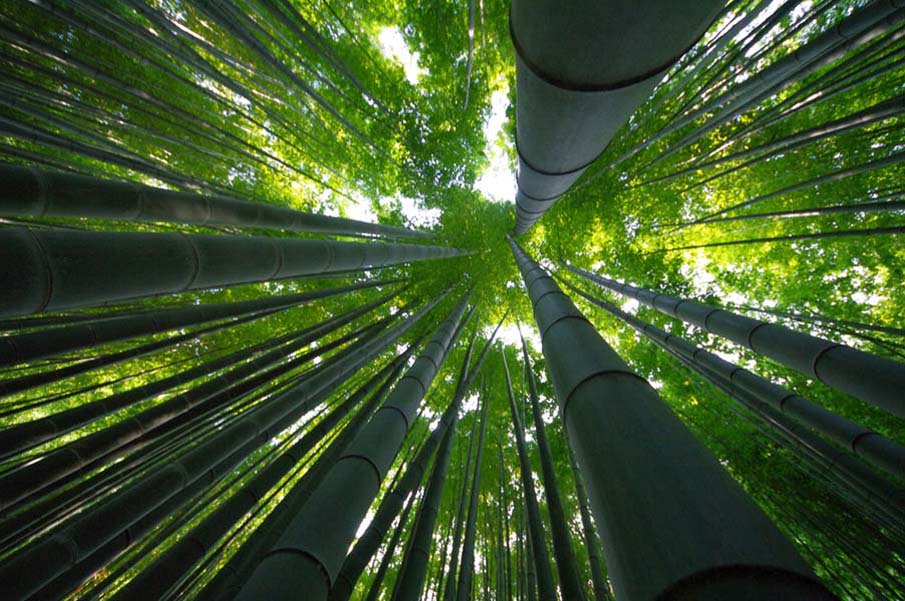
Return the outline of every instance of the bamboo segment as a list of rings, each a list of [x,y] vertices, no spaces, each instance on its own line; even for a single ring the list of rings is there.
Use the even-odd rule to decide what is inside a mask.
[[[360,522],[377,493],[381,482],[392,463],[420,403],[454,341],[453,337],[466,308],[467,295],[438,328],[433,339],[425,345],[421,354],[340,459],[334,465],[321,484],[289,525],[283,535],[264,558],[240,592],[237,599],[326,599],[331,585],[335,581],[350,543]]]
[[[738,387],[759,401],[818,431],[843,449],[861,457],[867,462],[897,478],[905,479],[905,447],[844,417],[829,411],[807,399],[762,377],[707,351],[638,318],[624,312],[611,303],[593,297],[569,285],[572,289],[585,298],[623,321],[665,349],[674,352],[707,372],[717,374],[730,385]]]
[[[0,163],[0,180],[5,181],[0,193],[0,215],[47,217],[79,217],[146,222],[168,222],[181,224],[231,226],[351,236],[370,235],[392,237],[429,237],[428,233],[403,228],[293,210],[288,208],[218,196],[206,196],[151,187],[133,183],[107,180],[79,175],[41,170]]]
[[[684,426],[647,382],[632,372],[541,267],[510,241],[534,309],[550,376],[557,395],[565,430],[579,462],[585,469],[585,480],[617,598],[639,599],[834,598],[815,577],[791,545],[700,442]]]
[[[665,314],[704,329],[771,358],[786,366],[900,417],[905,417],[905,399],[901,392],[905,384],[905,365],[837,343],[799,332],[777,325],[757,320],[688,299],[682,299],[617,282],[578,268],[568,266],[570,270],[602,287],[634,299]]]
[[[388,280],[378,281],[373,280],[350,285],[279,296],[268,296],[253,300],[228,303],[203,304],[165,309],[143,311],[130,315],[106,317],[99,315],[93,319],[66,326],[8,336],[0,339],[0,365],[10,365],[97,345],[209,322],[214,320],[241,316],[265,310],[285,308],[319,299],[354,291],[387,284]],[[0,393],[9,393],[15,388],[12,382],[0,382]]]
[[[503,353],[504,368],[510,409],[512,417],[520,468],[520,472],[526,508],[528,530],[531,541],[541,541],[530,555],[529,566],[534,566],[536,570],[537,582],[539,597],[542,601],[554,601],[556,597],[549,557],[546,546],[542,520],[540,512],[529,459],[525,443],[524,428],[516,404],[511,381],[511,376]]]
[[[311,327],[279,337],[201,364],[163,379],[38,419],[0,430],[0,456],[26,449],[71,431],[96,419],[153,397],[177,386],[225,368],[231,369],[211,380],[123,423],[118,436],[109,439],[111,428],[92,437],[88,436],[43,457],[42,461],[25,469],[38,470],[53,457],[59,456],[67,458],[63,463],[71,469],[87,464],[92,457],[98,457],[109,451],[112,444],[123,445],[129,437],[125,432],[132,432],[136,438],[152,428],[152,424],[159,425],[170,412],[161,411],[161,407],[172,407],[181,412],[198,404],[267,366],[285,359],[288,355],[389,301],[395,295],[390,295]],[[31,487],[21,485],[8,487],[0,497],[0,507],[7,507],[10,494],[16,493],[20,499]],[[94,439],[106,440],[108,444],[96,449],[89,441]],[[291,361],[295,366],[307,360],[311,357],[304,356]],[[25,481],[32,483],[39,480],[30,475]],[[3,474],[0,482],[6,481],[7,475]],[[149,420],[150,413],[159,417]]]
[[[388,387],[395,379],[392,374],[399,371],[414,349],[413,345],[409,350],[392,361],[353,393],[338,407],[322,420],[309,432],[278,458],[265,467],[248,483],[222,504],[209,516],[177,543],[168,549],[150,566],[135,577],[126,588],[117,593],[117,598],[153,601],[163,598],[171,586],[211,549],[225,532],[237,522],[256,504],[265,498],[266,494],[285,475],[335,426],[357,405],[370,395],[370,399],[364,403],[361,409],[367,416],[381,397],[381,381]]]
[[[26,598],[69,568],[81,561],[156,508],[200,478],[212,477],[232,467],[232,462],[242,458],[233,455],[234,449],[264,444],[276,433],[270,429],[285,419],[296,419],[313,407],[321,394],[376,357],[415,324],[438,301],[433,301],[405,321],[379,336],[372,337],[346,349],[323,364],[317,373],[252,411],[248,412],[230,426],[190,450],[178,461],[161,468],[123,490],[108,503],[104,503],[85,513],[54,535],[34,543],[0,566],[0,588],[9,600],[17,600]]]
[[[603,150],[635,109],[646,99],[665,73],[704,32],[724,4],[721,0],[701,0],[694,2],[613,1],[597,2],[590,0],[574,3],[566,10],[556,0],[515,0],[510,11],[510,32],[516,50],[518,183],[515,235],[525,233],[570,187]]]
[[[88,232],[71,230],[32,230],[21,226],[0,230],[0,262],[5,268],[0,273],[0,317],[96,306],[122,300],[300,276],[355,271],[396,265],[414,261],[457,256],[463,253],[456,249],[425,245],[339,242],[324,240],[161,233]]]

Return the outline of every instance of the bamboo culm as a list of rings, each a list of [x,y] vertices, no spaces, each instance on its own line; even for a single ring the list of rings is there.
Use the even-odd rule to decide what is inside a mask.
[[[435,336],[424,348],[420,356],[343,455],[334,465],[277,542],[260,563],[236,599],[295,599],[300,595],[310,600],[326,599],[331,585],[335,581],[356,529],[371,503],[407,432],[416,410],[454,340],[453,336],[466,308],[467,296],[455,308],[448,318],[438,328]]]
[[[708,451],[681,422],[646,381],[636,375],[608,345],[547,273],[510,239],[512,250],[528,291],[566,434],[584,471],[590,501],[617,598],[670,598],[721,599],[748,596],[782,596],[833,599],[792,546]]]
[[[391,280],[381,280],[376,282],[365,282],[281,296],[268,296],[255,300],[224,303],[202,304],[138,312],[117,316],[105,317],[99,314],[90,320],[48,329],[12,335],[0,339],[0,366],[20,363],[111,342],[126,340],[139,336],[159,333],[188,326],[198,325],[216,320],[242,316],[267,310],[288,308],[313,301],[368,288],[390,284]],[[11,382],[1,382],[0,393],[8,394],[16,388]]]
[[[5,317],[102,305],[123,300],[301,276],[363,270],[402,264],[413,261],[456,256],[462,253],[456,249],[424,245],[338,242],[326,240],[164,233],[95,232],[60,230],[35,230],[22,227],[0,229],[0,264],[11,267],[0,272],[0,317]]]
[[[791,417],[797,421],[821,433],[845,450],[854,453],[877,468],[897,478],[905,479],[905,447],[861,425],[829,411],[809,400],[758,375],[736,365],[636,317],[626,313],[611,303],[594,297],[570,285],[572,289],[592,303],[625,322],[637,331],[664,348],[673,351],[689,361],[716,374],[730,384],[743,390],[759,401]]]
[[[905,398],[901,394],[905,381],[905,365],[834,342],[792,330],[783,326],[757,320],[688,299],[683,299],[617,282],[578,268],[567,266],[573,272],[602,287],[634,299],[667,315],[684,321],[762,354],[806,375],[900,417],[905,417]]]
[[[0,163],[0,177],[6,184],[0,194],[0,215],[47,217],[81,217],[146,222],[169,222],[181,224],[231,226],[351,236],[430,237],[427,233],[404,228],[298,211],[283,207],[225,197],[213,197],[91,177],[36,169]]]
[[[536,568],[529,573],[536,575],[538,592],[541,601],[555,601],[556,595],[550,561],[546,546],[543,525],[534,484],[530,461],[525,443],[524,428],[517,407],[506,357],[503,351],[504,372],[506,379],[507,390],[520,468],[522,487],[525,499],[526,517],[530,541],[541,541],[532,547],[528,564]]]

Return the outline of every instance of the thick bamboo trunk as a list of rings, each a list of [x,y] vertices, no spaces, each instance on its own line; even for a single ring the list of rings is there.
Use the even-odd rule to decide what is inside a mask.
[[[304,504],[329,470],[364,426],[378,404],[382,403],[404,369],[404,365],[400,365],[366,404],[349,422],[306,472],[294,485],[277,507],[271,512],[201,592],[198,598],[204,601],[222,601],[235,596],[263,555],[277,540],[291,519]],[[421,342],[417,341],[411,344],[404,355],[406,361]]]
[[[613,351],[543,269],[511,241],[513,253],[528,290],[567,436],[583,468],[609,572],[618,596],[630,599],[669,599],[790,598],[833,599],[790,544],[699,441],[695,439],[646,381],[638,377]]]
[[[338,575],[332,586],[329,601],[346,601],[352,594],[355,584],[377,550],[393,520],[401,509],[403,498],[420,483],[431,458],[443,439],[446,431],[455,425],[458,418],[458,411],[474,379],[481,368],[490,348],[490,343],[500,327],[499,324],[473,366],[468,369],[474,346],[474,339],[469,345],[453,400],[444,412],[437,426],[432,432],[414,460],[409,464],[403,477],[384,497],[368,527],[345,558]],[[463,321],[463,325],[471,316],[471,312]]]
[[[0,163],[0,178],[6,183],[0,192],[0,215],[47,217],[81,217],[146,222],[169,222],[183,224],[246,227],[352,236],[371,235],[393,237],[430,237],[427,233],[404,228],[298,211],[282,207],[224,197],[206,196],[151,187],[138,184],[35,169]]]
[[[743,390],[757,400],[791,417],[797,421],[821,433],[842,449],[861,457],[876,468],[898,478],[905,479],[905,447],[844,417],[831,412],[801,396],[737,365],[727,361],[683,339],[622,311],[613,304],[591,296],[573,287],[575,291],[591,302],[623,321],[661,347],[676,353],[688,361],[719,376],[728,383]]]
[[[408,351],[392,361],[353,393],[298,441],[263,469],[248,483],[221,504],[198,525],[156,559],[154,563],[143,570],[123,589],[114,598],[155,601],[162,599],[172,585],[186,573],[214,547],[225,533],[259,502],[265,498],[270,490],[287,474],[338,424],[359,404],[364,405],[358,410],[369,414],[381,397],[381,381],[388,387],[393,381],[392,374],[402,368],[415,346],[411,346]],[[362,403],[369,394],[371,399]]]
[[[413,261],[456,256],[462,253],[456,249],[424,245],[340,242],[325,240],[161,233],[92,232],[69,230],[33,230],[21,227],[0,229],[0,263],[8,267],[0,272],[0,317],[5,317],[102,305],[122,300],[300,276],[363,270],[401,264]]]
[[[703,0],[696,2],[630,2],[626,0],[603,2],[585,1],[574,3],[564,10],[562,4],[553,0],[515,0],[510,11],[510,29],[516,52],[517,95],[517,142],[519,161],[515,234],[521,234],[527,231],[577,179],[605,148],[633,111],[646,99],[665,73],[702,34],[722,7],[722,0]]]
[[[418,601],[421,596],[430,556],[433,534],[439,509],[440,501],[445,485],[457,420],[454,420],[446,433],[435,458],[433,470],[412,531],[410,535],[406,555],[395,584],[392,599],[402,601]]]
[[[901,393],[905,383],[905,365],[840,344],[791,330],[782,326],[757,320],[688,299],[682,299],[621,283],[569,265],[570,270],[607,289],[634,299],[665,314],[724,337],[787,366],[900,417],[905,417],[905,398]]]
[[[455,410],[438,449],[431,475],[408,545],[405,558],[394,586],[392,600],[418,601],[421,597],[429,561],[434,529],[439,512],[440,502],[445,487],[453,442],[458,421],[458,410],[461,402],[467,394],[475,377],[480,369],[492,341],[491,337],[472,369],[468,369],[474,345],[474,339],[470,342],[459,376],[452,406]],[[331,590],[331,601],[333,601],[333,594]]]
[[[449,317],[438,327],[435,337],[425,345],[423,352],[344,454],[335,464],[278,541],[258,566],[238,595],[239,600],[278,599],[326,599],[331,585],[336,579],[356,530],[372,502],[387,471],[391,465],[420,404],[450,347],[455,343],[453,336],[466,308],[467,297],[458,303]]]

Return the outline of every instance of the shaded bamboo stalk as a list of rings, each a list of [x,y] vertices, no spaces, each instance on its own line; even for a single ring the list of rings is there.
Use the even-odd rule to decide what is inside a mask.
[[[232,226],[352,236],[373,235],[391,237],[429,237],[430,234],[405,228],[298,211],[283,207],[225,197],[207,196],[91,177],[36,169],[0,163],[0,177],[5,183],[0,195],[0,215],[47,217],[77,217],[146,222],[168,222],[182,224]]]
[[[510,240],[511,247],[532,302],[549,374],[556,393],[566,434],[583,469],[591,504],[617,598],[735,598],[741,595],[805,597],[813,599],[834,599],[788,541],[666,405],[651,386],[627,367],[547,273]]]
[[[683,299],[617,282],[572,266],[566,266],[569,270],[602,287],[636,300],[665,314],[730,340],[773,359],[797,371],[900,417],[905,417],[905,397],[900,393],[905,385],[905,365],[837,343],[744,316],[688,299]]]
[[[20,227],[0,229],[0,263],[11,267],[0,272],[0,317],[95,306],[122,300],[300,276],[363,270],[462,254],[455,249],[425,245],[339,242],[325,240],[184,234],[63,231],[41,231]]]
[[[410,426],[417,408],[428,389],[451,345],[455,343],[453,336],[466,308],[467,296],[456,305],[448,318],[439,326],[433,339],[426,344],[421,354],[341,458],[337,461],[277,542],[260,563],[236,599],[294,599],[300,596],[310,600],[326,599],[331,585],[335,581],[358,525],[370,506]]]
[[[234,449],[252,444],[265,444],[275,433],[269,428],[288,417],[295,419],[309,410],[321,392],[336,384],[377,356],[415,324],[440,300],[436,299],[407,319],[387,332],[348,348],[322,364],[316,373],[255,410],[248,412],[231,425],[189,451],[179,460],[157,470],[123,490],[110,502],[102,504],[83,514],[51,536],[26,547],[0,566],[0,588],[13,600],[24,599],[85,558],[123,531],[198,479],[214,472],[214,468],[229,469],[229,460]]]

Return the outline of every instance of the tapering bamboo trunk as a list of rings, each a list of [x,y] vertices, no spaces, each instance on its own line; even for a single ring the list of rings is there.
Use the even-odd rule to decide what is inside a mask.
[[[612,596],[609,590],[606,578],[601,567],[601,554],[598,536],[592,520],[588,503],[588,498],[580,468],[577,463],[570,444],[567,438],[566,443],[575,485],[583,529],[582,534],[588,553],[594,597],[595,601],[612,601]]]
[[[529,459],[524,438],[524,429],[516,404],[509,371],[504,352],[502,352],[507,389],[519,462],[523,493],[525,497],[526,516],[531,544],[529,582],[531,581],[530,575],[536,575],[539,592],[541,601],[554,601],[556,596],[551,567],[546,545],[542,521],[539,508]],[[529,598],[534,597],[529,592]]]
[[[557,394],[565,431],[580,464],[585,468],[585,480],[617,598],[711,599],[775,597],[833,599],[789,543],[701,443],[697,441],[648,384],[629,369],[540,266],[510,240],[511,247],[532,302],[551,379]]]
[[[402,499],[419,484],[434,452],[440,444],[447,429],[454,426],[458,417],[458,410],[487,355],[490,345],[489,341],[480,354],[473,367],[466,372],[472,355],[474,339],[468,347],[453,400],[444,412],[437,427],[433,430],[416,458],[408,467],[405,474],[398,484],[389,491],[382,501],[368,527],[347,555],[332,586],[329,597],[330,601],[346,601],[351,595],[356,582],[377,550],[392,521],[401,509]],[[499,324],[493,334],[499,329]]]
[[[700,36],[724,4],[719,0],[665,3],[645,1],[640,5],[626,1],[601,2],[583,1],[562,10],[561,4],[552,0],[515,0],[510,11],[510,29],[516,52],[517,96],[517,143],[519,158],[518,187],[515,227],[516,235],[526,232],[577,179],[605,148],[630,115],[648,96],[665,73]]]
[[[95,433],[81,438],[48,453],[39,462],[29,463],[0,477],[0,507],[8,507],[24,497],[53,484],[63,477],[108,454],[199,405],[214,398],[224,403],[280,375],[364,334],[371,326],[361,328],[247,380],[243,380],[270,365],[283,361],[286,355],[306,346],[323,334],[356,317],[347,315],[322,327],[309,328],[293,337],[290,346],[267,352],[213,378],[198,386]],[[49,438],[72,430],[85,423],[154,395],[173,386],[210,372],[206,363],[196,369],[167,378],[158,387],[153,384],[139,389],[136,394],[123,393],[112,399],[103,400],[69,410],[58,416],[52,416],[45,421],[27,423],[13,429],[9,438],[10,446],[32,446],[38,438]],[[261,349],[253,348],[252,352],[240,351],[215,362],[221,367],[234,365]],[[263,343],[263,349],[273,345]],[[27,428],[33,423],[36,428]]]
[[[452,446],[457,420],[454,419],[443,438],[434,461],[433,469],[410,536],[405,558],[394,585],[392,599],[403,601],[420,601],[430,555],[433,533],[446,480]]]
[[[0,456],[26,449],[66,433],[103,416],[148,399],[182,384],[224,368],[234,368],[182,396],[182,400],[172,404],[178,408],[182,403],[184,411],[244,378],[302,348],[329,333],[335,331],[392,299],[395,295],[391,294],[311,327],[282,336],[198,365],[163,379],[35,420],[0,430]],[[139,432],[144,433],[160,420],[144,421],[137,417],[142,424]],[[88,457],[98,455],[80,450],[75,453],[84,465]],[[289,346],[281,347],[286,342]],[[245,365],[240,364],[250,359]]]
[[[170,222],[182,224],[234,226],[352,236],[371,235],[393,237],[429,237],[428,233],[403,228],[293,210],[288,208],[225,197],[212,197],[151,187],[138,184],[35,169],[0,163],[0,178],[7,182],[0,193],[0,215],[48,217],[80,217],[146,222]]]
[[[308,275],[364,270],[421,260],[456,256],[462,253],[455,249],[425,245],[339,242],[324,240],[161,233],[138,233],[37,230],[19,227],[0,229],[0,263],[9,267],[0,272],[0,317],[95,306],[128,299]]]
[[[905,417],[905,398],[901,394],[905,381],[905,365],[840,344],[747,317],[688,299],[682,299],[621,283],[569,265],[570,270],[602,287],[634,299],[665,314],[724,337],[787,366],[900,417]]]
[[[153,310],[146,310],[108,317],[98,313],[89,320],[54,328],[8,336],[0,339],[0,366],[20,363],[111,342],[131,339],[138,336],[159,333],[183,327],[204,324],[215,320],[242,316],[263,311],[287,308],[313,301],[354,291],[393,283],[388,280],[378,280],[281,296],[266,296],[258,299],[228,303],[203,304]],[[0,386],[0,392],[7,394],[24,388],[4,381]]]
[[[477,519],[478,510],[483,451],[489,402],[489,397],[484,390],[482,402],[482,407],[478,437],[476,445],[476,455],[471,487],[468,515],[466,524],[458,577],[457,596],[457,601],[469,601],[473,585],[474,575],[475,547]]]
[[[730,385],[742,389],[758,401],[776,409],[805,425],[816,430],[837,444],[841,449],[858,455],[878,469],[898,478],[905,479],[905,447],[844,417],[831,412],[801,396],[737,365],[725,360],[683,339],[622,311],[613,304],[591,296],[577,289],[573,289],[594,304],[620,319],[664,349],[670,350],[710,373],[716,374]]]
[[[446,482],[453,440],[458,422],[458,409],[462,399],[466,396],[474,379],[481,367],[492,340],[488,342],[473,368],[469,369],[470,359],[474,343],[472,339],[460,372],[452,404],[456,409],[443,437],[435,458],[431,476],[411,534],[405,557],[394,587],[392,595],[392,600],[418,601],[421,597],[428,566],[434,529],[439,511],[440,503]]]
[[[853,39],[893,14],[898,7],[894,3],[880,0],[872,2],[851,14],[835,27],[819,34],[803,45],[742,82],[727,88],[724,93],[711,99],[677,119],[621,157],[620,161],[650,146],[709,112],[719,110],[719,116],[733,112],[732,108],[744,101],[783,82],[808,65],[825,58],[846,41]],[[690,144],[691,138],[687,137],[681,142]]]
[[[414,349],[413,345],[410,349],[389,363],[357,390],[284,453],[264,468],[247,484],[216,508],[214,512],[156,559],[154,563],[143,570],[113,598],[158,600],[164,597],[170,587],[212,548],[227,530],[266,496],[268,492],[284,476],[340,422],[370,394],[370,399],[360,410],[368,414],[383,395],[372,393],[379,392],[382,381],[392,382],[391,374],[401,368]]]
[[[388,542],[378,567],[373,576],[364,601],[376,601],[380,595],[381,591],[385,588],[384,583],[385,578],[393,558],[401,540],[408,522],[410,513],[417,503],[418,491],[416,490],[410,493],[408,498],[405,503],[397,525],[394,529],[389,541]]]
[[[418,359],[328,474],[287,528],[283,535],[258,566],[236,599],[294,599],[300,596],[310,600],[326,599],[331,585],[336,579],[356,529],[371,503],[407,432],[416,410],[454,341],[453,336],[466,308],[467,296],[455,308],[448,318],[439,327],[435,336],[425,347]]]
[[[417,341],[410,344],[403,361],[372,396],[367,403],[349,422],[306,472],[294,485],[277,507],[266,517],[262,523],[220,570],[214,578],[199,594],[199,599],[206,601],[220,601],[234,597],[268,548],[277,540],[291,519],[304,504],[329,470],[364,426],[378,404],[383,402],[404,368],[404,363],[421,343]]]
[[[541,470],[547,508],[549,514],[555,562],[559,578],[559,587],[563,601],[584,601],[584,593],[580,582],[577,563],[572,547],[571,536],[559,492],[559,486],[555,473],[552,456],[540,408],[534,375],[524,339],[522,349],[528,387],[528,395],[531,405],[537,444],[541,462]]]

